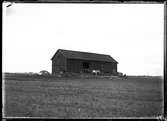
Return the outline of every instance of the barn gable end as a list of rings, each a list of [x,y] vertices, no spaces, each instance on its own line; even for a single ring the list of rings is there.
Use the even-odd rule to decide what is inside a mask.
[[[52,61],[52,74],[55,74],[61,72],[65,72],[67,70],[66,65],[66,59],[63,55],[62,53],[57,51],[53,58],[51,59]]]

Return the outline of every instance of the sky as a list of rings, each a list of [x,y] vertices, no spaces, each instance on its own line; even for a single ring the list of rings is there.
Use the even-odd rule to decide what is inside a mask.
[[[9,7],[5,7],[10,3],[3,3],[3,29],[2,52],[2,66],[3,72],[37,72],[44,70],[51,72],[51,60],[50,60],[57,50],[58,49],[63,49],[80,51],[104,54],[108,54],[118,61],[118,71],[128,75],[153,75],[151,76],[163,75],[163,61],[164,17],[164,4],[59,4],[44,4],[16,3]]]

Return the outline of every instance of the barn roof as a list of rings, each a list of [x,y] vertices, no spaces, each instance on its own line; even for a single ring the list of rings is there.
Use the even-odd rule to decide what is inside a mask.
[[[70,50],[58,49],[57,51],[51,59],[52,60],[55,56],[57,53],[62,53],[64,57],[71,59],[75,59],[86,60],[101,61],[106,62],[112,62],[119,63],[109,55],[102,54],[92,53],[86,52],[74,51]]]

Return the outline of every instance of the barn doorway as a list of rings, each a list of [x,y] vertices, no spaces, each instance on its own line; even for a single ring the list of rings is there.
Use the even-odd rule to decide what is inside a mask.
[[[84,74],[85,73],[89,73],[89,68],[90,66],[88,62],[84,62],[82,63],[83,69]]]
[[[88,69],[89,67],[89,63],[87,62],[83,62],[83,69]]]

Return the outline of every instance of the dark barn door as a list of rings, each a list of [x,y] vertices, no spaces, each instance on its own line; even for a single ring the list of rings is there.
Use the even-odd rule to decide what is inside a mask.
[[[90,64],[87,62],[83,62],[82,64],[83,72],[85,73],[89,73]]]

